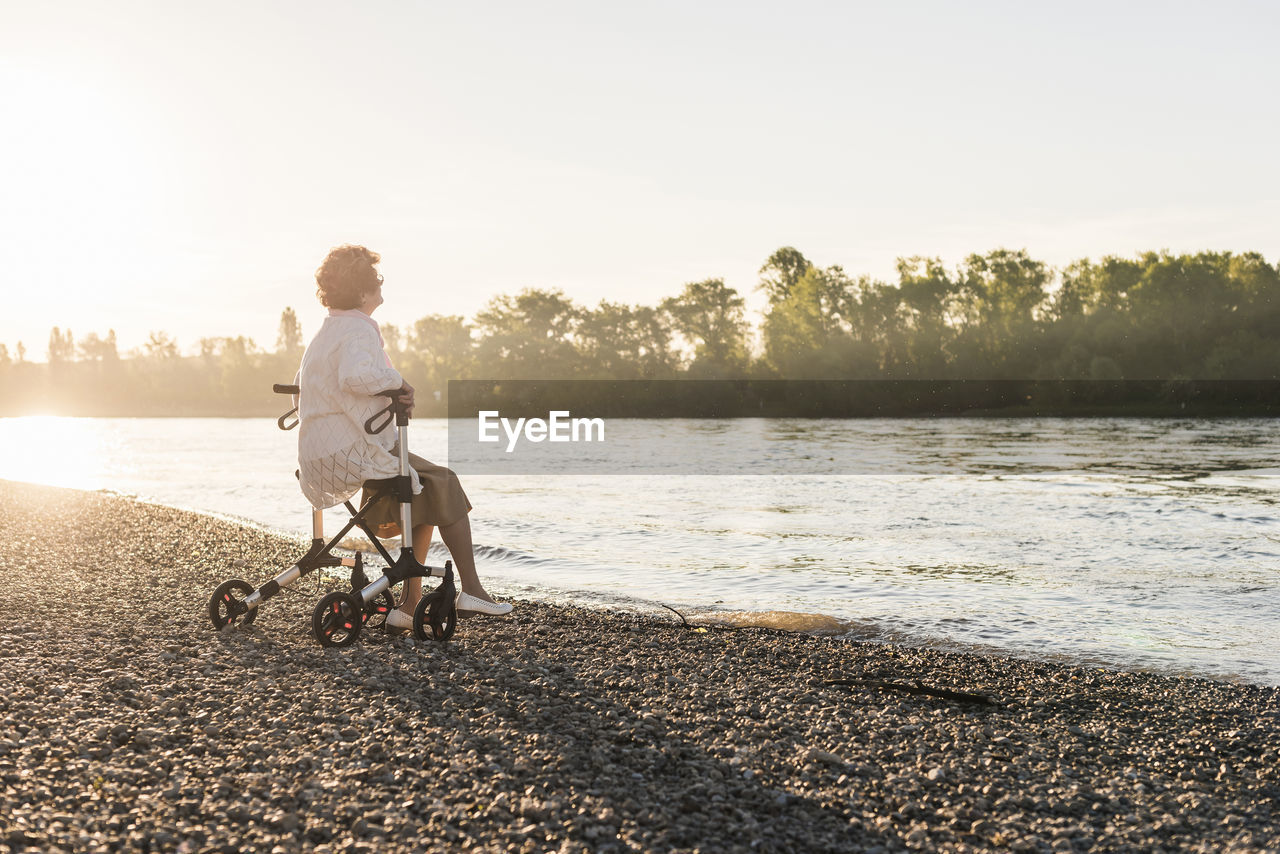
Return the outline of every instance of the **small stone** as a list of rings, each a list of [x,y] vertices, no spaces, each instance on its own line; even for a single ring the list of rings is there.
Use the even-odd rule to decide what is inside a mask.
[[[844,760],[836,754],[816,748],[810,748],[805,755],[806,762],[817,762],[829,765],[844,765]]]

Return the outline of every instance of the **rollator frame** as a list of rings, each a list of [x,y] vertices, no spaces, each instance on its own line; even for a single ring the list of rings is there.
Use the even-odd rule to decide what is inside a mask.
[[[401,388],[379,393],[391,399],[387,406],[366,420],[364,427],[369,435],[380,433],[394,421],[398,431],[399,473],[393,478],[366,482],[376,489],[357,511],[349,500],[342,502],[352,518],[326,543],[322,510],[312,508],[312,541],[306,554],[290,567],[256,589],[240,578],[223,581],[209,599],[209,616],[216,629],[253,623],[262,604],[310,573],[327,568],[350,567],[351,591],[333,591],[321,599],[312,614],[312,631],[322,646],[345,646],[355,641],[364,626],[383,625],[394,605],[389,589],[411,578],[441,577],[441,585],[421,598],[414,613],[413,630],[416,638],[445,641],[452,637],[457,625],[456,599],[452,560],[439,568],[420,563],[412,548],[412,482],[408,448],[408,409],[400,403]],[[400,550],[394,559],[365,520],[374,502],[390,494],[395,495],[400,505]],[[382,576],[370,581],[364,571],[362,551],[349,558],[336,557],[331,551],[357,526],[368,538],[388,565]],[[297,405],[276,420],[280,429],[288,431],[299,425]],[[297,385],[274,384],[273,392],[297,396],[301,392]]]

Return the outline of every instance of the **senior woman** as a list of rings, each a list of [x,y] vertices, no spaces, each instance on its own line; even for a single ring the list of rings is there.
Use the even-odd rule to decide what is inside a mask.
[[[302,490],[314,507],[322,509],[340,504],[360,490],[365,482],[399,475],[397,439],[394,430],[369,436],[362,427],[366,420],[385,405],[381,393],[398,388],[401,401],[412,410],[414,391],[395,369],[385,351],[378,324],[370,317],[382,302],[382,276],[375,270],[381,256],[362,246],[344,245],[332,249],[316,273],[318,298],[329,311],[321,328],[306,349],[299,374],[299,464]],[[511,604],[495,602],[486,592],[476,573],[469,517],[470,504],[454,472],[410,453],[412,486],[412,540],[415,557],[423,561],[436,526],[457,567],[461,585],[457,603],[458,611],[498,616],[511,612]],[[393,536],[399,533],[399,506],[394,496],[385,496],[372,507],[366,520],[380,535]],[[421,578],[407,580],[401,603],[388,616],[387,625],[400,629],[412,628],[412,613],[421,595]]]

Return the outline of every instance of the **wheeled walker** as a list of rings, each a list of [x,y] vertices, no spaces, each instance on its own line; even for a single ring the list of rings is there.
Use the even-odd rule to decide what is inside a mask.
[[[308,552],[294,564],[256,589],[242,579],[229,579],[218,586],[209,599],[208,612],[215,629],[221,630],[229,625],[251,624],[263,603],[308,574],[325,568],[350,567],[350,591],[331,591],[318,602],[312,613],[312,632],[322,646],[346,646],[354,642],[365,627],[383,625],[394,604],[390,589],[406,579],[436,577],[443,579],[438,587],[420,599],[413,615],[413,632],[417,639],[446,641],[453,636],[457,626],[456,596],[452,560],[440,568],[420,564],[412,549],[411,488],[408,443],[408,413],[398,400],[399,389],[381,393],[390,398],[389,405],[365,421],[364,429],[371,434],[379,433],[394,422],[398,430],[399,474],[393,478],[366,482],[374,490],[358,511],[349,501],[343,502],[352,517],[340,531],[326,543],[323,532],[323,512],[312,509],[313,538]],[[366,522],[367,513],[376,500],[387,495],[396,495],[401,507],[401,545],[398,557],[393,559]],[[337,557],[331,552],[354,527],[361,528],[388,565],[383,575],[371,581],[365,576],[362,552],[350,558]],[[298,425],[296,406],[276,421],[281,430],[291,430]],[[299,386],[274,384],[275,393],[299,395]]]

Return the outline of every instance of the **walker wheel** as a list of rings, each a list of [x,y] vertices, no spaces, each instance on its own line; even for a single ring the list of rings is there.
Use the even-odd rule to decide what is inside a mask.
[[[414,635],[420,640],[448,641],[454,635],[458,621],[453,585],[442,585],[420,599],[414,611],[413,627]]]
[[[363,620],[366,628],[377,628],[385,625],[386,617],[395,607],[394,599],[389,590],[385,590],[372,600],[364,604]]]
[[[312,618],[312,627],[314,635],[323,647],[348,646],[356,640],[363,625],[364,614],[361,605],[357,599],[347,592],[335,591],[324,596],[314,608]]]
[[[235,622],[244,625],[251,624],[258,614],[258,609],[254,608],[242,614],[235,614],[236,606],[255,589],[248,583],[240,579],[231,579],[224,582],[217,587],[211,596],[208,605],[209,616],[216,630],[221,630],[230,623]]]

